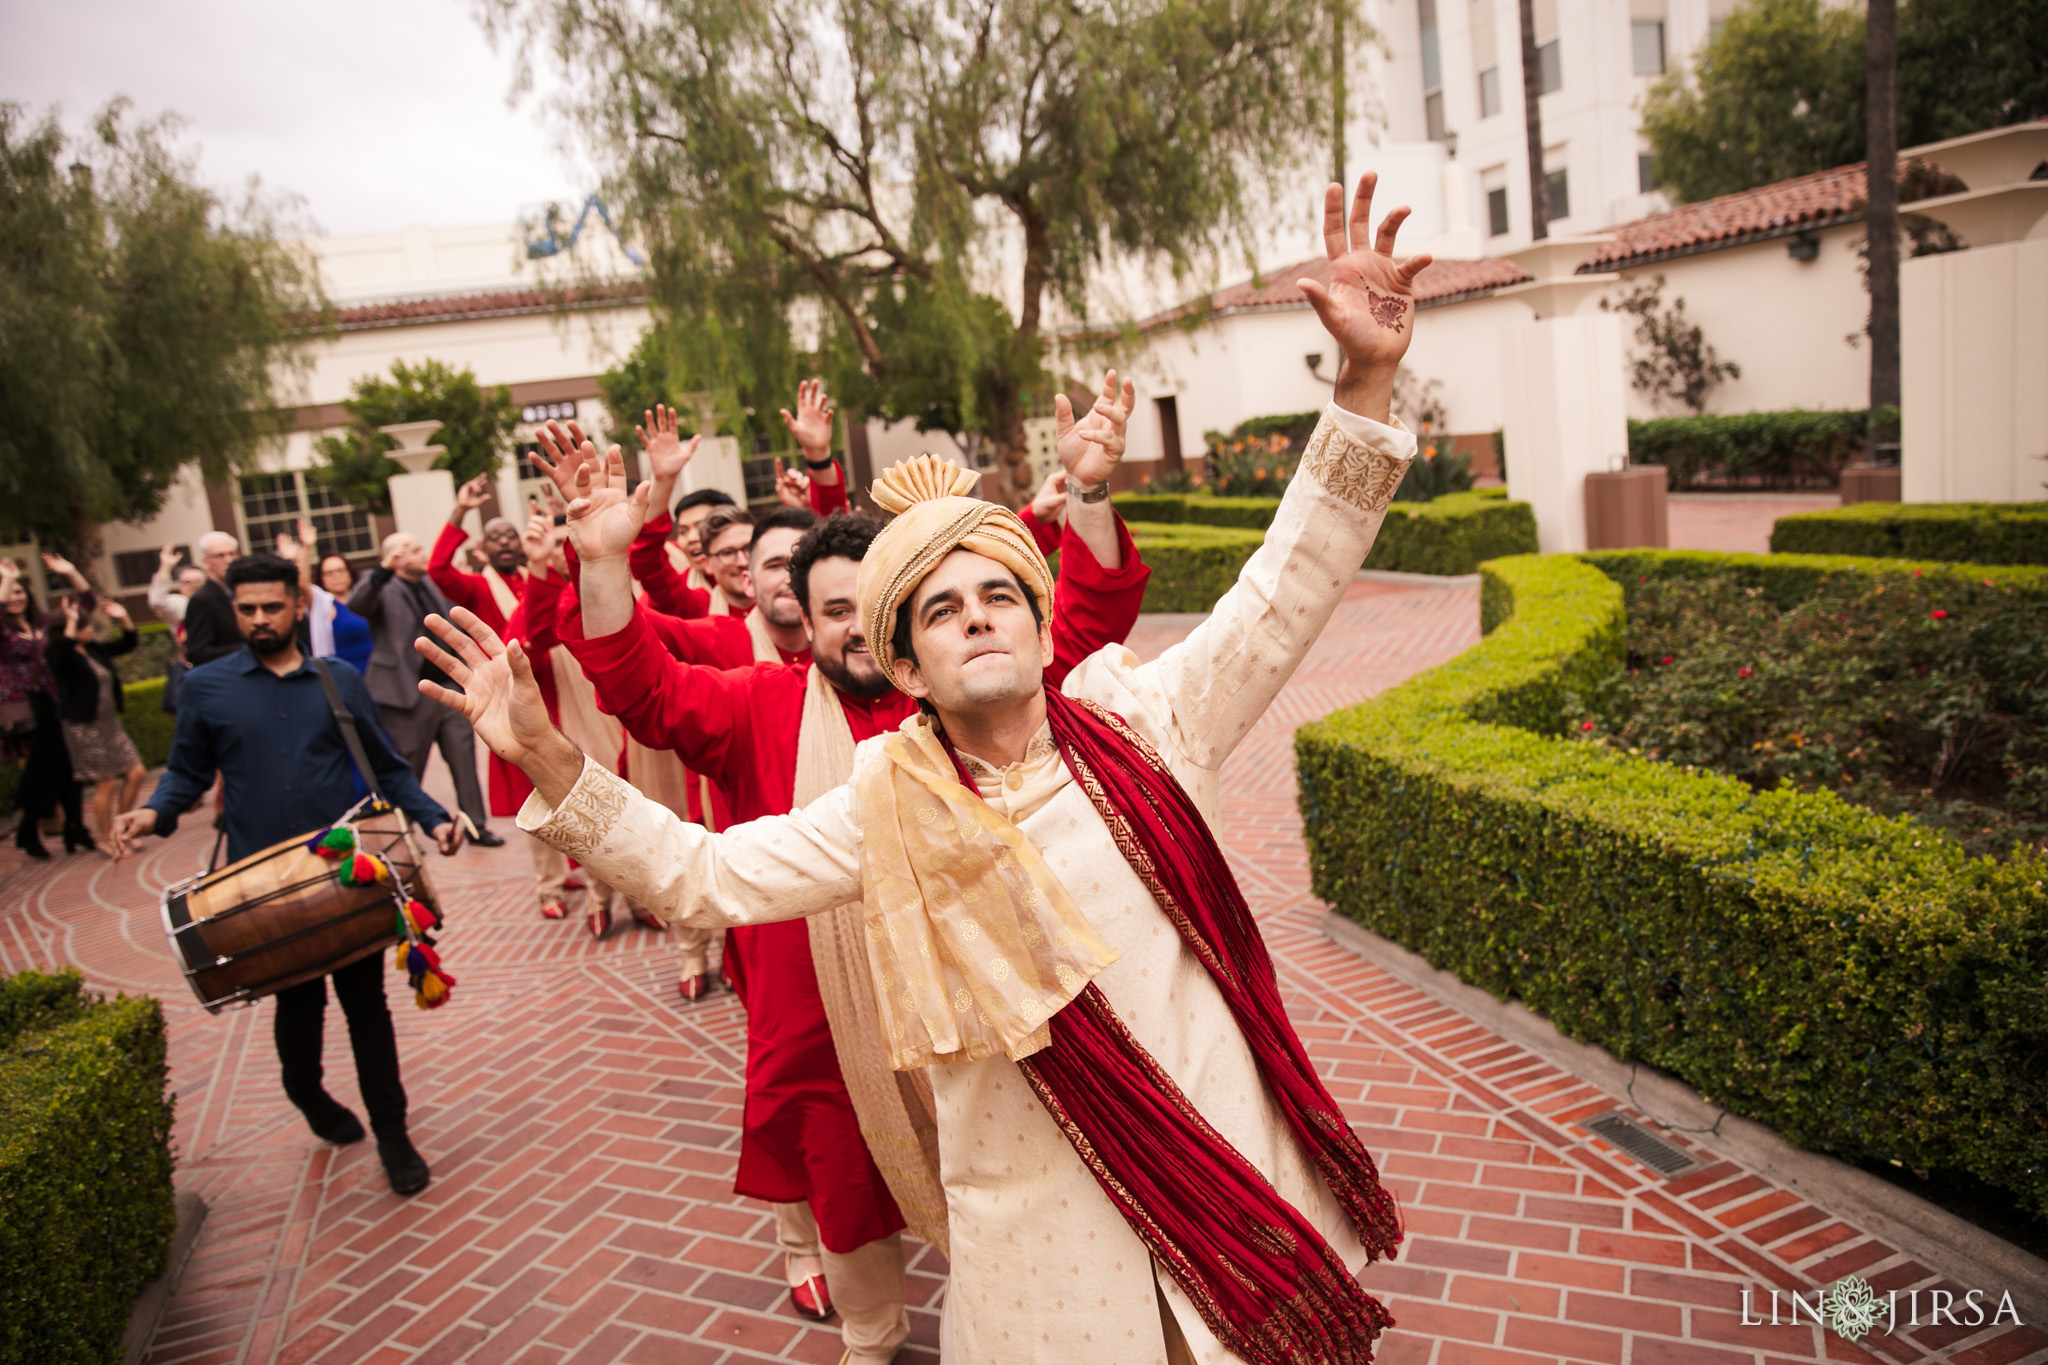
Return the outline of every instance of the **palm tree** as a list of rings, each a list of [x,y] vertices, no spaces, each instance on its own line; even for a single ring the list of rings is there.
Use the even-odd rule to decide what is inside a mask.
[[[1541,77],[1534,24],[1533,0],[1519,0],[1519,19],[1523,96],[1530,197],[1531,239],[1540,240],[1547,238],[1549,211],[1540,109]]]
[[[1900,403],[1899,258],[1896,103],[1896,0],[1868,0],[1866,28],[1867,193],[1866,214],[1871,353],[1869,388],[1872,455],[1877,457],[1878,409]],[[1896,462],[1896,452],[1888,452],[1884,463]]]

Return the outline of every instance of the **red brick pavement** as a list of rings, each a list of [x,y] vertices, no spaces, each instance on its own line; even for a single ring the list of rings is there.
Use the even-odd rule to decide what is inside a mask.
[[[533,1362],[537,1365],[837,1360],[837,1333],[802,1322],[789,1309],[767,1211],[731,1194],[741,1077],[741,1021],[730,995],[681,1007],[660,937],[627,924],[600,944],[531,910],[523,849],[471,850],[435,870],[452,913],[446,953],[461,986],[447,1009],[398,1012],[415,1135],[436,1170],[432,1188],[409,1202],[389,1194],[369,1144],[333,1150],[312,1139],[277,1089],[266,1007],[205,1016],[172,969],[157,920],[155,890],[195,868],[207,842],[197,825],[120,866],[82,855],[44,865],[0,862],[0,968],[77,963],[100,989],[158,994],[169,1016],[181,1185],[202,1193],[212,1209],[184,1281],[151,1346],[156,1365]],[[1476,638],[1474,589],[1358,583],[1315,652],[1226,773],[1225,844],[1270,938],[1288,1000],[1310,1049],[1403,1202],[1410,1236],[1400,1260],[1366,1272],[1400,1321],[1381,1348],[1388,1365],[1500,1365],[1631,1361],[1639,1365],[1781,1365],[1794,1360],[2048,1362],[2048,1333],[1946,1328],[1860,1350],[1813,1328],[1740,1326],[1741,1290],[1822,1286],[1854,1269],[1880,1288],[1953,1288],[1877,1237],[1827,1216],[1760,1175],[1719,1161],[1676,1181],[1659,1181],[1573,1124],[1616,1103],[1328,941],[1309,891],[1293,797],[1289,739],[1294,726],[1451,656]],[[934,1361],[943,1261],[929,1248],[916,1249],[912,1361]],[[358,1104],[338,1011],[327,1048],[331,1089]],[[1184,619],[1143,622],[1132,644],[1149,657],[1187,629]]]

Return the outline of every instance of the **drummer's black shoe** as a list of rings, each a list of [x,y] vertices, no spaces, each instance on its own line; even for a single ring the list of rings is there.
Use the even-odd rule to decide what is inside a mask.
[[[324,1141],[337,1145],[349,1145],[360,1141],[367,1135],[361,1121],[345,1106],[329,1098],[327,1110],[316,1115],[307,1113],[307,1120],[315,1135]]]
[[[39,832],[33,819],[24,814],[20,821],[15,838],[16,846],[30,858],[40,860],[48,860],[50,855],[41,842]]]
[[[504,846],[505,842],[504,838],[487,828],[483,828],[478,830],[470,841],[479,847],[494,848]]]
[[[411,1196],[425,1189],[431,1180],[430,1169],[404,1132],[392,1136],[378,1135],[378,1150],[393,1192],[402,1196]]]

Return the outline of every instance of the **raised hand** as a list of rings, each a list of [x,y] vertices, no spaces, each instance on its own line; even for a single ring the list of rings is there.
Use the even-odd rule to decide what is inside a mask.
[[[1119,387],[1115,370],[1106,373],[1103,389],[1085,416],[1077,422],[1065,393],[1055,395],[1056,447],[1061,464],[1069,478],[1086,489],[1106,483],[1124,456],[1126,423],[1135,407],[1135,387],[1128,379]]]
[[[679,436],[675,409],[657,404],[653,410],[643,412],[643,423],[635,426],[636,434],[646,452],[653,481],[652,503],[666,511],[673,499],[673,491],[682,473],[701,445],[701,433],[692,435],[686,444]]]
[[[580,446],[577,465],[569,488],[568,529],[580,557],[586,564],[625,558],[645,522],[651,502],[652,484],[644,483],[630,492],[621,448],[612,444],[601,459],[587,439]]]
[[[788,409],[780,409],[780,416],[802,451],[807,462],[821,464],[829,457],[834,413],[834,409],[825,395],[823,381],[814,377],[800,383],[797,394],[797,408],[794,416]]]
[[[487,498],[489,474],[480,474],[460,485],[456,492],[456,507],[450,518],[451,522],[458,522],[467,512],[481,509]]]
[[[1330,269],[1329,285],[1305,278],[1296,282],[1345,356],[1336,394],[1339,405],[1368,417],[1384,419],[1392,383],[1392,376],[1412,340],[1415,311],[1412,282],[1432,259],[1426,252],[1400,261],[1393,255],[1397,232],[1411,211],[1405,206],[1391,210],[1381,222],[1376,236],[1367,245],[1376,175],[1368,171],[1358,182],[1347,230],[1342,187],[1334,182],[1325,189],[1324,234]]]
[[[125,630],[133,627],[132,619],[127,611],[119,602],[109,598],[100,603],[100,609],[111,619]]]
[[[313,549],[317,543],[317,531],[314,524],[309,518],[300,517],[297,522],[297,539],[302,547],[309,551]]]
[[[182,547],[174,544],[169,544],[160,548],[159,555],[159,572],[167,576],[174,570],[183,555]]]
[[[426,616],[424,624],[438,640],[423,636],[414,641],[416,650],[462,690],[455,690],[423,679],[419,683],[420,694],[461,713],[489,747],[502,758],[517,765],[532,756],[555,732],[524,649],[516,640],[508,646],[486,623],[465,608],[457,607],[452,622],[436,613]]]
[[[565,503],[574,499],[576,471],[584,450],[592,448],[578,426],[571,422],[566,430],[560,422],[551,421],[536,428],[534,434],[540,449],[529,454],[529,461],[550,481]]]
[[[303,546],[302,542],[289,533],[279,532],[275,539],[275,550],[278,556],[291,561],[296,561],[300,556]]]
[[[1065,512],[1068,475],[1063,468],[1049,474],[1031,501],[1030,508],[1035,518],[1043,525],[1056,525]]]
[[[779,467],[776,476],[776,492],[781,505],[789,507],[806,507],[809,503],[809,478],[801,471],[787,467]]]
[[[64,577],[79,591],[87,591],[91,585],[72,562],[61,556],[47,551],[42,553],[41,557],[48,572]]]
[[[566,562],[560,555],[561,546],[566,536],[565,529],[554,525],[551,513],[542,510],[542,505],[538,497],[530,500],[530,514],[521,536],[521,544],[529,566],[538,572],[551,567],[566,576]]]

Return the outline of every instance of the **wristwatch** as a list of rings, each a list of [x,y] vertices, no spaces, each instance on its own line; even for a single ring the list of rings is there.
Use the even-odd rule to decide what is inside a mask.
[[[826,460],[819,462],[812,462],[806,456],[803,461],[810,470],[823,470],[832,466],[835,462],[829,455]]]
[[[1085,488],[1077,486],[1077,495],[1080,501],[1085,504],[1093,504],[1101,502],[1109,496],[1110,485],[1107,480],[1093,487]]]

